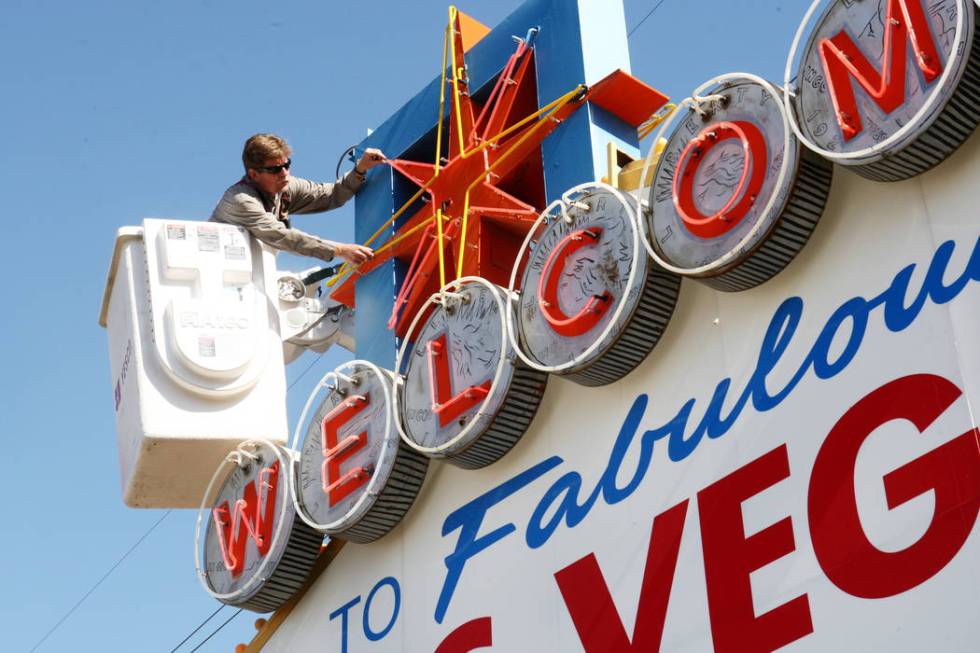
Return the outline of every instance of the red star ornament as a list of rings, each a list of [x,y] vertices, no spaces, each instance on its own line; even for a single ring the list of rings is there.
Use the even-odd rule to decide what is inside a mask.
[[[395,302],[389,325],[401,338],[429,296],[441,288],[437,215],[442,215],[442,250],[446,282],[459,276],[480,276],[498,285],[507,285],[520,246],[544,205],[544,190],[540,143],[588,99],[636,127],[666,103],[668,98],[618,69],[589,89],[582,86],[544,108],[538,110],[534,74],[528,74],[533,64],[533,30],[519,43],[482,107],[471,96],[463,60],[464,48],[458,13],[451,23],[453,61],[445,88],[451,87],[449,129],[437,138],[437,151],[441,156],[443,139],[448,140],[448,156],[437,164],[400,159],[388,161],[395,170],[420,187],[425,205],[399,226],[393,237],[331,294],[333,298],[353,307],[355,280],[393,257],[408,263],[408,271]]]
[[[449,126],[442,138],[448,141],[448,157],[437,165],[401,159],[388,161],[395,170],[424,190],[425,205],[399,227],[386,250],[362,266],[333,293],[333,298],[352,304],[355,279],[394,257],[411,264],[395,306],[391,325],[401,337],[427,298],[440,288],[437,229],[434,218],[440,209],[443,217],[443,251],[447,281],[456,277],[462,256],[462,276],[476,275],[506,286],[516,255],[544,200],[539,144],[559,123],[531,120],[519,127],[514,115],[529,109],[529,114],[537,110],[534,77],[528,74],[534,56],[526,41],[521,41],[482,108],[470,97],[466,78],[458,78],[453,85]],[[462,61],[462,43],[457,33],[454,43],[457,61]],[[463,213],[468,201],[469,210],[463,237]]]

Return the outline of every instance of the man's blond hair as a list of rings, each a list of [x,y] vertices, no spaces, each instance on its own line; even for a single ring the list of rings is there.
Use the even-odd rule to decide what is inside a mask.
[[[265,165],[266,161],[281,158],[289,158],[291,150],[285,140],[274,134],[255,134],[248,139],[244,146],[242,156],[243,164],[246,170],[259,168]]]

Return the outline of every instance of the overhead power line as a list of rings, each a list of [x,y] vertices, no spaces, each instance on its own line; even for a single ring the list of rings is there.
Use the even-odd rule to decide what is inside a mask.
[[[169,653],[174,653],[182,646],[202,628],[215,616],[226,607],[226,604],[222,604],[193,630],[178,644]]]
[[[628,32],[628,37],[638,30],[649,17],[663,4],[665,0],[658,0],[651,10]]]
[[[167,510],[102,576],[44,635],[30,650],[30,653],[35,651],[54,633],[121,564],[163,521],[173,510]]]
[[[208,641],[241,613],[244,610],[240,608],[240,609],[236,612],[224,622],[214,631],[206,638],[198,644],[195,648],[191,649],[190,653],[195,653],[199,649]]]
[[[291,382],[287,388],[287,391],[299,382],[314,366],[323,356],[325,352],[318,355],[302,372]]]

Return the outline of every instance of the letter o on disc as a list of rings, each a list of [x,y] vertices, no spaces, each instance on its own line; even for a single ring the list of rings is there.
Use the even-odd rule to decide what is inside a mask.
[[[299,425],[306,427],[298,447],[300,456],[292,489],[297,511],[306,523],[327,535],[360,543],[374,541],[394,528],[413,504],[426,475],[428,459],[403,444],[394,424],[393,373],[365,361],[356,360],[345,364],[326,374],[311,394]],[[308,421],[306,415],[316,399],[323,397]]]
[[[543,214],[522,252],[530,251],[523,270],[522,291],[516,311],[522,358],[536,369],[560,375],[587,387],[612,383],[632,371],[656,345],[674,311],[681,280],[652,261],[643,249],[641,231],[636,221],[636,200],[606,184],[590,183],[574,188]]]
[[[797,34],[786,65],[785,84],[795,92],[784,100],[795,130],[808,148],[875,181],[895,181],[913,177],[940,163],[970,136],[980,121],[980,43],[977,33],[980,13],[970,0],[948,0],[939,4],[917,0],[889,0],[854,2],[847,0],[817,0],[811,6]]]
[[[507,453],[525,433],[538,408],[547,383],[547,374],[527,366],[512,352],[505,330],[505,291],[481,278],[465,277],[447,285],[424,305],[410,327],[398,358],[397,369],[405,376],[396,393],[397,417],[403,438],[408,445],[430,458],[441,458],[459,467],[473,470],[491,464]]]
[[[203,498],[196,525],[195,559],[199,578],[207,593],[223,603],[257,612],[269,612],[277,609],[299,590],[315,563],[324,537],[297,517],[289,493],[292,460],[287,450],[265,441],[248,441],[238,446],[217,469]]]
[[[832,164],[803,147],[791,129],[779,89],[756,76],[733,73],[710,80],[691,95],[705,99],[699,110],[679,111],[670,119],[676,123],[657,165],[649,195],[647,222],[652,241],[647,243],[651,255],[663,268],[723,291],[741,291],[763,283],[785,268],[805,245],[824,210],[832,179]]]

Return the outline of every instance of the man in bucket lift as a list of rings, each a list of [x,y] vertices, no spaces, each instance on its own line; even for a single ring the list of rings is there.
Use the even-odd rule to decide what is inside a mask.
[[[370,259],[374,252],[365,246],[332,242],[291,227],[289,221],[289,213],[303,214],[321,212],[340,207],[355,194],[364,181],[368,170],[384,161],[382,151],[372,148],[367,149],[351,171],[335,183],[317,183],[289,175],[291,149],[283,139],[273,134],[255,134],[246,141],[242,156],[246,174],[242,179],[227,189],[212,213],[210,220],[243,226],[256,238],[275,248],[328,261],[338,256],[356,265]]]

